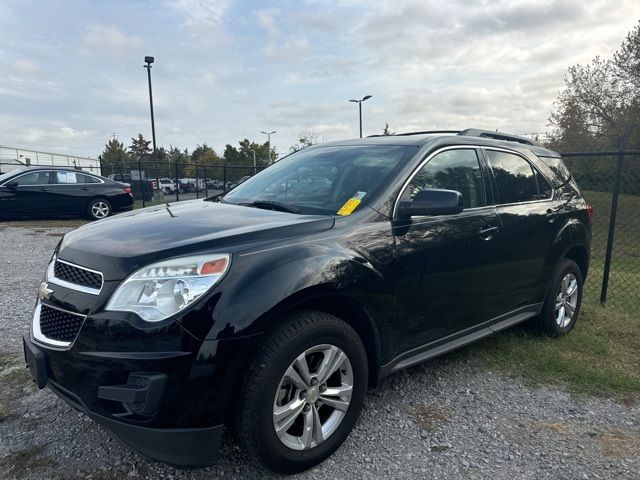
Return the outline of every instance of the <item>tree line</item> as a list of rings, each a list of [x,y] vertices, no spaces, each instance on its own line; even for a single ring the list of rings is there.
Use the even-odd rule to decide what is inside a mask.
[[[575,65],[570,67],[565,77],[565,86],[558,96],[549,120],[552,131],[544,143],[550,148],[560,152],[580,151],[631,150],[640,150],[640,22],[634,27],[611,58],[595,57],[589,65]],[[583,189],[611,190],[615,173],[615,161],[612,157],[567,158],[568,167],[578,179]],[[640,194],[640,157],[628,156],[624,162],[622,192]]]

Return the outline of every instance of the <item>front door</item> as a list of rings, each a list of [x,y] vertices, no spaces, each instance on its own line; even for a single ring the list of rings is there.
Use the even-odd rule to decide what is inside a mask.
[[[15,217],[28,216],[37,217],[46,216],[51,213],[51,195],[50,172],[38,170],[20,175],[9,180],[5,183],[10,183],[17,182],[18,186],[8,187],[0,187],[0,196],[2,203],[1,207],[3,216],[11,218]]]
[[[419,190],[430,188],[455,190],[463,194],[464,210],[456,215],[412,217],[408,220],[394,220],[394,230],[399,265],[397,286],[398,320],[405,344],[398,347],[405,350],[472,328],[491,319],[491,296],[488,288],[494,276],[495,250],[493,242],[500,229],[499,216],[488,200],[488,178],[480,163],[476,149],[463,147],[441,151],[431,158],[410,181],[401,198],[407,200]]]

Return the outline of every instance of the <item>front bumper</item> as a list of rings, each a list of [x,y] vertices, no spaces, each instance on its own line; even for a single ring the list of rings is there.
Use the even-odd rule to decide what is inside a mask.
[[[87,373],[87,365],[79,366],[77,370],[58,380],[54,372],[61,367],[58,355],[69,355],[69,351],[61,352],[42,347],[27,336],[23,336],[25,360],[39,389],[48,387],[61,398],[74,408],[84,413],[111,432],[120,440],[144,456],[159,461],[178,466],[202,466],[209,465],[216,461],[223,428],[222,423],[211,425],[211,414],[204,412],[199,420],[192,415],[187,422],[175,419],[181,417],[179,412],[167,412],[165,408],[159,406],[158,413],[144,421],[134,415],[134,419],[119,418],[118,414],[111,414],[103,408],[105,404],[112,405],[123,402],[101,399],[98,391],[100,387],[93,384],[91,375],[82,376],[83,371]],[[159,393],[163,398],[150,400],[163,405],[172,392],[166,392],[163,387]],[[77,382],[66,388],[61,383],[67,384],[69,375],[77,374]],[[94,403],[87,400],[87,391],[92,391],[96,399]],[[183,394],[188,396],[188,392],[178,390],[177,395]],[[109,394],[114,395],[113,388]]]

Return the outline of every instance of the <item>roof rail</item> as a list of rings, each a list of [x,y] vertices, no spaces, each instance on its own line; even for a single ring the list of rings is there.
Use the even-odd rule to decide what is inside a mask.
[[[485,138],[489,138],[497,140],[510,141],[532,146],[542,146],[539,142],[523,137],[495,131],[484,130],[480,129],[465,129],[467,130],[460,131],[457,135],[464,136],[471,136]]]
[[[417,131],[413,132],[395,133],[389,135],[381,134],[368,135],[367,138],[379,137],[390,136],[410,136],[414,135],[437,134],[458,134],[461,132],[458,130],[434,130],[430,131]]]

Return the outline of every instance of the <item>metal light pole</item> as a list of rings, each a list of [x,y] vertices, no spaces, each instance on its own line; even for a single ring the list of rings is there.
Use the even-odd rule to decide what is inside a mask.
[[[267,135],[268,139],[268,163],[270,166],[271,162],[271,158],[270,143],[270,136],[273,134],[278,133],[275,131],[269,132],[261,131],[261,133]]]
[[[348,101],[358,103],[359,109],[359,126],[360,138],[362,138],[362,102],[363,102],[373,97],[370,95],[366,95],[360,100],[356,100],[352,99]]]
[[[154,61],[154,57],[150,56],[145,56],[144,62],[147,64],[142,67],[147,69],[148,77],[149,96],[152,133],[153,152],[155,164],[156,189],[158,198],[159,196],[159,185],[158,162],[156,144],[154,114],[152,93],[151,72],[151,65]],[[144,198],[144,191],[143,196]]]

